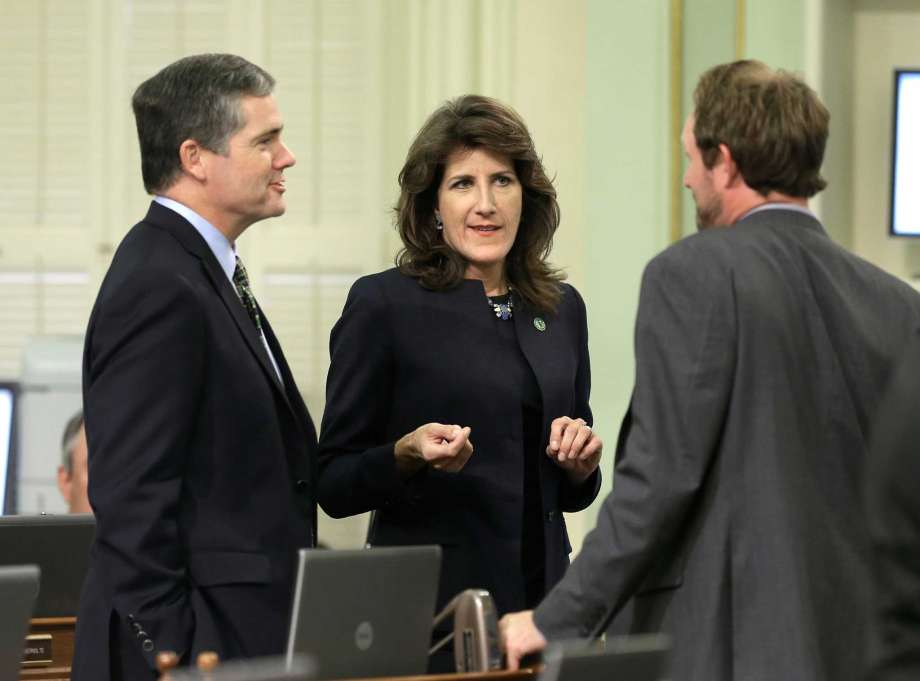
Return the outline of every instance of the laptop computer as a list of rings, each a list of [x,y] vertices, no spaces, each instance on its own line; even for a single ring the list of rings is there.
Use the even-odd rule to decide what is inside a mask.
[[[192,668],[175,669],[169,672],[169,681],[310,681],[315,678],[314,665],[308,657],[298,655],[289,660],[284,657],[254,659],[248,660],[234,660],[220,664],[213,671],[202,671]]]
[[[36,565],[0,567],[0,644],[0,679],[18,679],[20,675],[21,663],[24,655],[25,641],[35,601],[39,588],[40,571]]]
[[[439,546],[412,546],[340,551],[300,549],[298,568],[287,651],[289,659],[295,654],[306,654],[316,662],[317,678],[327,679],[417,675],[425,672],[439,578],[441,551]]]
[[[644,635],[608,638],[605,642],[579,642],[551,646],[544,655],[545,667],[538,681],[664,681],[668,680],[667,656],[670,645],[668,637],[664,635],[650,634]]]
[[[69,515],[13,516],[0,516],[0,566],[33,564],[39,566],[41,573],[41,587],[34,611],[33,617],[75,616],[78,611],[79,597],[83,582],[88,569],[90,548],[94,537],[95,523],[92,513]]]

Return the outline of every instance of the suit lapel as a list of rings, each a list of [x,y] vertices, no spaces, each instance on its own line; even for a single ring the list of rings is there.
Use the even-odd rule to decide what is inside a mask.
[[[554,354],[559,351],[558,335],[562,330],[556,326],[554,316],[536,312],[525,303],[519,296],[515,295],[513,320],[519,346],[534,374],[541,393],[543,413],[539,462],[541,494],[544,508],[554,508],[558,502],[552,496],[554,488],[543,481],[552,478],[556,464],[547,456],[543,455],[543,449],[548,443],[550,426],[553,419],[567,414],[567,405],[560,402],[562,398],[558,390],[551,390],[551,376],[558,364]]]
[[[305,405],[302,398],[297,389],[294,379],[280,345],[268,320],[259,305],[259,311],[262,321],[263,333],[277,363],[282,379],[283,390],[292,413],[305,434],[311,434],[315,439],[315,429],[310,419]]]
[[[553,391],[549,389],[551,383],[549,378],[557,364],[554,360],[554,354],[559,346],[556,337],[561,329],[557,329],[552,316],[535,312],[519,296],[515,295],[513,320],[519,345],[536,378],[543,402],[544,426],[546,426],[548,419],[563,415],[564,406],[559,404]]]
[[[175,237],[187,251],[194,255],[202,262],[203,268],[250,350],[254,354],[267,378],[275,388],[286,405],[293,411],[285,390],[274,368],[258,333],[236,293],[210,248],[195,228],[180,215],[156,202],[152,202],[145,221],[163,228]]]

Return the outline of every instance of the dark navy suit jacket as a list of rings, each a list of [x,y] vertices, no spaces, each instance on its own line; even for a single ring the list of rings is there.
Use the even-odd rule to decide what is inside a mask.
[[[448,292],[433,292],[394,269],[357,280],[350,292],[341,317],[331,333],[331,362],[320,442],[318,494],[321,507],[334,518],[376,510],[369,538],[374,545],[438,544],[444,547],[438,607],[464,588],[485,588],[492,593],[500,613],[524,607],[520,548],[523,504],[522,417],[520,387],[507,381],[496,351],[501,321],[489,312],[481,281],[467,280]],[[567,567],[570,548],[562,513],[584,509],[595,498],[601,481],[597,471],[581,486],[572,486],[563,471],[544,454],[551,421],[558,416],[580,417],[591,423],[589,403],[590,377],[585,306],[573,287],[566,285],[556,314],[535,313],[516,296],[513,321],[521,351],[534,372],[543,402],[542,436],[538,460],[545,543],[546,586],[556,583]],[[459,474],[426,469],[403,483],[396,472],[393,446],[400,437],[430,421],[471,427],[474,453]]]
[[[263,329],[284,381],[278,379],[253,324],[206,242],[183,217],[153,202],[145,219],[131,229],[116,252],[93,309],[86,335],[83,372],[85,417],[89,449],[89,495],[97,520],[97,533],[79,610],[73,681],[154,678],[155,653],[168,649],[192,659],[201,650],[215,650],[222,659],[282,653],[285,644],[297,547],[311,546],[315,540],[314,465],[315,431],[277,340],[263,314]]]

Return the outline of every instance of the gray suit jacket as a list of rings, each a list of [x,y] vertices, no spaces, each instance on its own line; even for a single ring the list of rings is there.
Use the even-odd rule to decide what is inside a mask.
[[[918,336],[901,364],[880,407],[871,440],[872,454],[866,477],[867,516],[872,539],[875,574],[873,643],[870,647],[870,673],[866,677],[872,681],[915,681],[920,678],[920,495],[917,490],[920,479],[920,420],[917,413],[920,402],[920,336]]]
[[[618,444],[613,485],[579,557],[534,614],[538,627],[551,639],[587,636],[614,616],[614,632],[665,631],[673,637],[673,680],[845,681],[860,676],[869,603],[868,537],[860,497],[870,421],[903,347],[920,324],[920,296],[908,286],[834,244],[812,216],[788,210],[766,210],[745,218],[733,227],[708,230],[682,240],[652,260],[644,273],[636,329],[636,385]]]

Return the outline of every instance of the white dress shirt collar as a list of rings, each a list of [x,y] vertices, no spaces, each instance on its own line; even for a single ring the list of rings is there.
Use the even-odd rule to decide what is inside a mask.
[[[158,203],[182,216],[200,233],[210,248],[235,291],[236,286],[233,280],[233,276],[236,266],[236,255],[234,245],[213,225],[193,210],[183,204],[169,198],[157,195],[153,200]],[[278,364],[264,334],[259,330],[260,339],[282,386],[283,381]]]
[[[809,208],[797,204],[781,202],[769,202],[757,206],[743,214],[738,220],[738,222],[746,218],[759,212],[770,210],[785,210],[797,212],[807,215],[818,221],[817,217]]]
[[[153,200],[159,204],[175,212],[187,220],[199,233],[208,245],[231,284],[236,265],[236,254],[234,245],[229,242],[225,235],[199,214],[187,206],[167,197],[156,195]]]

